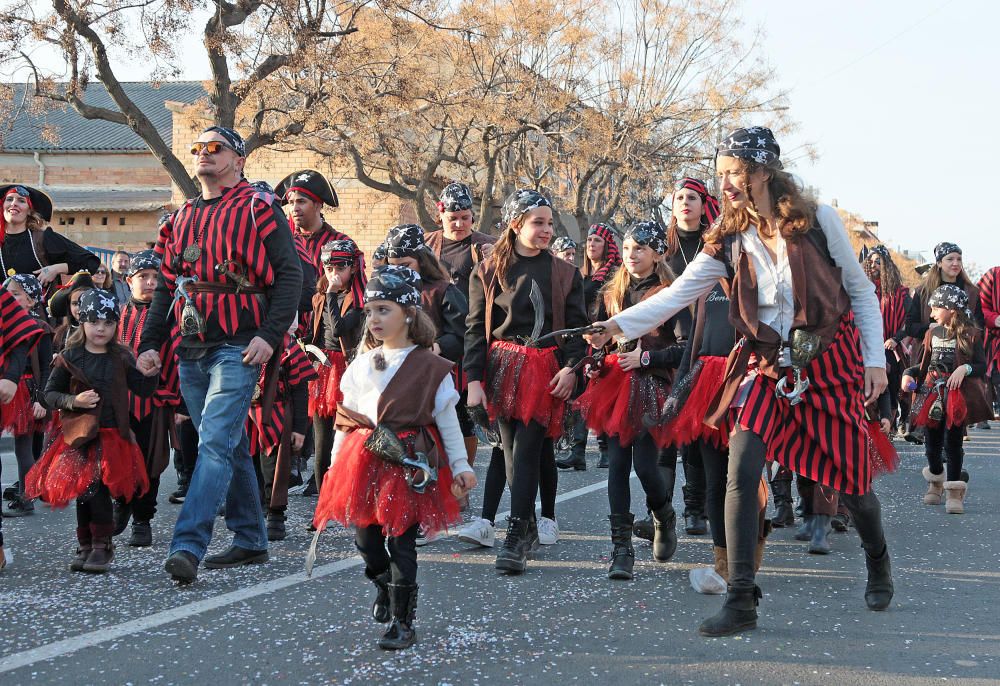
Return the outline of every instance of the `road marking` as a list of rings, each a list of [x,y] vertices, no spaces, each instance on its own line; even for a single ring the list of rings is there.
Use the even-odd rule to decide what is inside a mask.
[[[68,655],[83,649],[119,639],[253,598],[285,589],[312,580],[302,572],[298,572],[210,598],[186,604],[146,616],[47,644],[0,658],[0,674],[29,666],[36,663]],[[357,555],[314,568],[312,578],[320,578],[363,565],[360,555]],[[558,495],[555,503],[565,502],[607,488],[605,480]],[[509,511],[498,513],[497,519],[507,516]]]

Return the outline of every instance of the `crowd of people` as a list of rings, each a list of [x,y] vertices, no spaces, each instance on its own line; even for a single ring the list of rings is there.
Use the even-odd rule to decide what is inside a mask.
[[[460,541],[497,549],[496,570],[521,575],[538,547],[559,541],[556,498],[559,469],[587,470],[586,443],[594,435],[608,483],[609,580],[633,580],[637,537],[650,540],[653,561],[667,562],[677,549],[676,464],[683,466],[683,529],[690,535],[712,534],[714,563],[689,574],[695,591],[726,596],[721,609],[698,628],[707,637],[754,629],[761,592],[755,581],[771,528],[794,526],[812,554],[830,553],[829,532],[857,529],[867,566],[866,606],[885,611],[893,597],[890,554],[872,481],[899,461],[892,440],[922,442],[927,455],[925,503],[961,515],[970,477],[962,462],[968,427],[990,428],[1000,376],[1000,266],[974,284],[963,269],[960,246],[941,242],[920,286],[911,293],[885,245],[855,253],[836,210],[816,203],[782,167],[779,144],[763,126],[735,130],[716,147],[718,200],[701,179],[683,178],[674,186],[668,227],[652,220],[590,226],[582,246],[557,231],[552,201],[536,189],[518,189],[504,201],[497,237],[474,230],[473,192],[460,181],[444,186],[437,207],[441,228],[428,232],[413,223],[391,227],[368,264],[356,242],[327,223],[323,212],[339,204],[333,186],[316,170],[295,171],[274,188],[244,178],[245,144],[238,132],[215,125],[199,135],[191,147],[203,193],[164,217],[150,250],[115,253],[109,265],[47,226],[54,208],[45,192],[20,184],[1,185],[0,254],[0,429],[12,435],[18,478],[5,492],[4,518],[31,516],[38,500],[56,508],[75,503],[78,522],[70,571],[104,574],[115,560],[116,538],[131,526],[128,546],[152,546],[161,477],[173,458],[179,486],[167,499],[180,506],[164,568],[172,580],[186,585],[206,570],[267,562],[269,542],[284,540],[290,488],[315,498],[313,549],[329,521],[350,527],[375,591],[372,618],[389,626],[377,643],[385,650],[408,648],[416,639],[417,549],[450,530]],[[478,480],[472,467],[481,439],[493,443],[478,516],[462,522]],[[215,519],[221,514],[234,539],[223,553],[207,556]],[[502,542],[496,541],[497,514],[505,486],[510,490],[510,515]],[[647,513],[633,514],[629,474],[636,471]],[[8,560],[0,528],[0,570]]]

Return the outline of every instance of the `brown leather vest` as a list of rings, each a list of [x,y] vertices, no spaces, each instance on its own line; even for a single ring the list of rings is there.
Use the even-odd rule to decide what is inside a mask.
[[[434,324],[439,336],[443,332],[444,321],[442,314],[443,300],[447,289],[450,284],[448,281],[440,281],[432,283],[421,281],[420,287],[421,307],[425,313],[429,315]]]
[[[575,266],[553,256],[551,256],[551,286],[552,330],[557,331],[565,328],[565,307],[577,270]],[[492,332],[493,308],[497,290],[500,286],[496,273],[491,261],[481,262],[478,268],[484,284],[485,294],[485,332],[488,347],[492,341]]]
[[[987,420],[993,419],[992,406],[985,380],[979,377],[967,377],[963,380],[960,390],[967,406],[968,412],[966,424],[974,424]],[[924,336],[920,365],[920,378],[926,377],[931,359],[933,333],[939,326],[933,323]],[[956,368],[971,362],[969,355],[965,354],[960,347],[956,346]],[[977,331],[974,338],[973,346],[982,346],[984,341],[981,333]]]
[[[472,255],[474,264],[480,262],[483,258],[481,246],[495,244],[498,239],[494,236],[476,231],[472,231],[471,235],[472,241]],[[443,242],[444,233],[441,229],[425,234],[424,240],[427,247],[429,247],[436,257],[440,259]]]

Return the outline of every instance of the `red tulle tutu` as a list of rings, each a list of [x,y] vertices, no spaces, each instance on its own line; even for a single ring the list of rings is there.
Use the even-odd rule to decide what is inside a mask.
[[[10,402],[0,406],[0,429],[15,435],[22,435],[33,432],[35,428],[35,422],[30,395],[26,381],[21,378],[14,396]]]
[[[565,402],[551,395],[549,385],[560,369],[555,354],[556,348],[530,348],[507,341],[495,341],[490,348],[486,371],[486,394],[490,419],[518,420],[524,423],[534,421],[547,428],[546,436],[556,438],[562,434]]]
[[[952,428],[964,426],[968,413],[967,405],[964,397],[960,390],[950,391],[945,392],[944,400],[945,424],[947,428]],[[928,427],[938,427],[939,421],[930,419],[929,413],[938,397],[937,389],[932,389],[925,397],[912,423],[917,426]]]
[[[894,472],[898,466],[900,459],[898,454],[891,441],[882,430],[878,421],[868,421],[869,455],[873,472],[875,478],[883,474]]]
[[[105,428],[99,430],[98,437],[81,448],[72,448],[66,444],[61,435],[56,436],[37,463],[32,467],[27,476],[25,485],[27,496],[40,498],[55,508],[65,507],[71,501],[84,495],[96,481],[100,480],[107,486],[112,497],[128,500],[148,492],[149,484],[144,461],[141,451],[136,443],[122,438],[117,429]]]
[[[656,444],[662,448],[670,443],[671,423],[660,424],[664,403],[670,391],[670,382],[653,374],[622,370],[618,363],[618,354],[609,354],[604,359],[600,375],[589,381],[587,388],[574,404],[584,418],[588,428],[596,433],[616,437],[623,446],[631,445],[637,436],[646,430],[646,423],[655,424],[648,431]]]
[[[717,428],[704,423],[713,399],[722,384],[727,358],[723,357],[705,356],[700,358],[700,369],[694,379],[681,381],[691,385],[691,390],[671,425],[672,429],[671,441],[673,445],[679,447],[691,444],[699,440],[705,440],[718,447],[724,447],[728,445],[729,432],[733,424],[731,414],[727,417],[724,426]]]
[[[347,434],[334,464],[327,472],[324,478],[313,521],[317,529],[322,529],[331,518],[346,526],[364,527],[379,524],[386,536],[399,536],[415,524],[421,524],[425,532],[433,534],[461,521],[459,502],[450,492],[452,477],[445,456],[441,453],[438,470],[438,481],[419,494],[413,491],[406,482],[404,468],[388,463],[366,449],[363,444],[372,431],[368,428],[359,428]]]
[[[346,359],[342,352],[330,351],[325,351],[331,365],[319,365],[317,372],[320,378],[309,383],[309,416],[334,417],[336,413],[336,405],[344,399],[340,389],[340,383],[347,366]]]

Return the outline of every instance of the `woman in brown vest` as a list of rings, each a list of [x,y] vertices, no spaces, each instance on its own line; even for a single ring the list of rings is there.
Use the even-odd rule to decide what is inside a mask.
[[[366,564],[365,573],[378,589],[372,612],[375,621],[391,623],[378,645],[389,650],[409,648],[417,638],[413,626],[417,596],[417,567],[416,540],[419,528],[433,534],[460,520],[457,499],[476,486],[476,478],[467,461],[455,408],[458,398],[451,375],[452,363],[430,351],[435,339],[435,329],[427,314],[420,310],[419,275],[406,267],[386,266],[374,271],[365,290],[366,335],[363,352],[349,365],[340,384],[343,398],[338,410],[333,463],[324,480],[313,524],[321,531],[331,518],[355,529],[355,543]],[[375,440],[382,433],[392,434],[408,458],[425,460],[437,477],[397,462],[387,440]]]
[[[720,278],[730,281],[730,318],[741,339],[728,358],[724,380],[709,409],[708,422],[717,425],[735,411],[735,426],[730,439],[730,459],[725,511],[729,585],[723,610],[700,625],[702,635],[721,636],[755,628],[760,590],[755,584],[754,555],[758,539],[758,484],[765,462],[770,459],[840,492],[855,521],[866,555],[868,581],[865,596],[869,609],[887,609],[893,594],[888,550],[883,533],[878,499],[871,489],[872,472],[864,403],[875,401],[887,385],[880,313],[872,285],[857,261],[836,210],[807,201],[795,180],[781,168],[779,146],[766,127],[752,127],[735,131],[717,147],[717,169],[724,202],[723,216],[707,237],[703,251],[671,287],[601,324],[606,330],[591,341],[600,345],[616,334],[635,340],[712,289]]]
[[[553,212],[551,202],[537,191],[522,189],[511,194],[504,203],[502,217],[505,231],[488,259],[480,263],[471,278],[464,365],[468,380],[468,406],[485,405],[492,419],[498,420],[511,492],[511,516],[504,545],[497,555],[496,569],[516,575],[525,571],[527,555],[539,541],[534,515],[534,503],[539,484],[542,454],[551,454],[551,441],[562,434],[566,401],[575,387],[574,365],[586,354],[582,339],[568,339],[560,349],[552,339],[543,346],[535,345],[535,338],[563,328],[587,326],[581,277],[575,267],[553,256],[548,250],[553,233]]]

